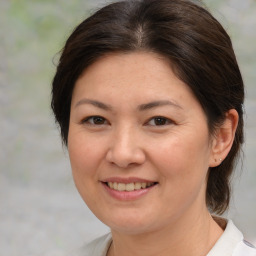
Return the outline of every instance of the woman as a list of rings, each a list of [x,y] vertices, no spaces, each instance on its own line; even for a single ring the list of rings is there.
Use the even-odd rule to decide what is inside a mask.
[[[229,36],[207,10],[191,1],[183,0],[127,0],[106,6],[84,21],[76,28],[67,41],[62,53],[53,83],[52,94],[52,108],[60,128],[63,141],[68,148],[73,175],[76,186],[86,204],[99,219],[111,228],[111,233],[86,245],[72,255],[112,255],[205,256],[247,256],[256,255],[256,249],[243,240],[243,236],[231,221],[215,216],[223,214],[229,205],[230,195],[229,180],[243,140],[243,111],[244,89],[243,82]]]

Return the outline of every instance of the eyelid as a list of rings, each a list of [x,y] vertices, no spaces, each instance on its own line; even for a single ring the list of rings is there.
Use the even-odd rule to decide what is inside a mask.
[[[146,125],[154,126],[157,127],[161,127],[169,125],[176,123],[175,122],[169,118],[162,116],[156,116],[152,117],[149,119],[148,120],[146,123]],[[157,125],[155,124],[156,125],[152,125],[148,124],[151,123],[149,122],[155,119],[157,119],[157,118],[166,120],[167,123],[161,125]]]
[[[145,122],[145,125],[153,126],[157,127],[161,127],[169,125],[176,123],[175,122],[169,118],[162,116],[154,116],[150,118]],[[94,126],[102,126],[108,124],[110,124],[107,119],[99,115],[90,115],[92,116],[88,116],[82,119],[80,123]],[[164,119],[162,120],[166,122],[163,124],[150,124],[151,121],[155,121],[155,119]],[[102,119],[102,122],[104,123],[94,123],[94,122],[93,118],[97,118]],[[89,121],[92,120],[92,122]]]
[[[89,116],[85,118],[84,117],[81,121],[81,124],[86,124],[94,126],[101,126],[109,123],[106,118],[103,117],[99,115],[91,115],[93,116]],[[104,123],[102,124],[96,124],[89,122],[90,119],[94,119],[92,118],[100,118],[104,120]]]

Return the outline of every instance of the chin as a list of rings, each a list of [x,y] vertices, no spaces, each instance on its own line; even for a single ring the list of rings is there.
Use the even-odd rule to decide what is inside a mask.
[[[149,227],[148,225],[138,224],[129,225],[122,223],[122,225],[120,224],[119,226],[118,224],[109,226],[112,232],[114,231],[120,233],[128,235],[138,235],[148,233],[154,230],[150,228]]]
[[[114,214],[110,215],[107,217],[99,218],[103,221],[102,222],[109,226],[112,231],[114,231],[126,234],[132,235],[136,235],[144,233],[150,232],[155,224],[159,222],[159,220],[153,220],[152,215],[147,217],[147,213],[143,214],[141,213],[139,214],[136,212],[129,214],[125,214],[120,212],[119,214]],[[108,217],[111,216],[111,218]]]

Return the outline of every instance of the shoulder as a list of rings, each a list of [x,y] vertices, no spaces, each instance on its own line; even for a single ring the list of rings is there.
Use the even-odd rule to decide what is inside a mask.
[[[231,220],[227,220],[219,218],[214,217],[214,218],[218,224],[222,227],[223,227],[224,231],[223,233],[216,243],[207,255],[208,256],[256,256],[256,250],[254,246],[244,240],[244,237],[240,230],[237,228]],[[221,225],[225,222],[227,222],[225,226]]]
[[[104,235],[86,244],[77,250],[69,254],[69,256],[105,256],[112,241],[112,238],[110,233],[105,235]]]
[[[240,242],[236,247],[234,251],[233,256],[256,256],[256,248],[251,244],[245,240],[244,240]]]

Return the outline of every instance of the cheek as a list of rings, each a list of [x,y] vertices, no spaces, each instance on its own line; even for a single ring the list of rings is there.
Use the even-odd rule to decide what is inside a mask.
[[[87,205],[92,205],[96,203],[94,200],[95,196],[95,182],[97,182],[97,167],[99,160],[99,153],[97,152],[97,148],[92,146],[90,139],[86,138],[81,132],[76,133],[71,130],[69,135],[68,148],[69,155],[71,166],[73,178],[78,191],[83,199]]]
[[[86,176],[93,175],[95,171],[96,167],[97,162],[98,163],[100,155],[99,154],[99,146],[98,148],[96,143],[94,146],[90,138],[86,137],[81,133],[76,133],[71,130],[69,136],[68,145],[68,149],[70,161],[74,178],[78,175],[79,176]]]
[[[189,136],[177,136],[176,138],[169,140],[164,140],[166,141],[154,149],[154,161],[158,168],[157,168],[162,175],[165,181],[168,182],[173,183],[178,190],[183,189],[185,185],[188,188],[202,183],[205,179],[207,173],[209,160],[209,153],[208,142],[207,138],[200,138]]]
[[[181,212],[190,207],[196,202],[201,205],[205,205],[206,178],[208,167],[206,163],[207,153],[205,146],[201,147],[196,143],[189,142],[189,140],[177,139],[177,140],[170,142],[164,146],[158,147],[158,149],[155,153],[154,161],[160,174],[160,184],[162,184],[161,197],[167,210],[166,211],[166,215],[173,214],[178,216]]]

